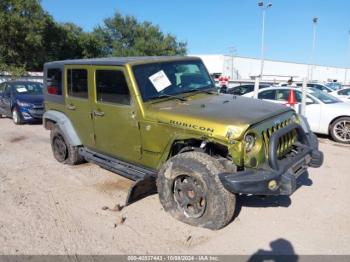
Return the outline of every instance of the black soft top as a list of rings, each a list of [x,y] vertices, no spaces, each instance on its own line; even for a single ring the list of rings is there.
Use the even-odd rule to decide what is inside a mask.
[[[59,61],[49,62],[45,64],[45,67],[59,66],[70,65],[109,65],[122,66],[128,64],[139,64],[146,63],[171,61],[182,60],[197,60],[201,59],[197,57],[181,56],[141,56],[137,57],[109,57],[105,58],[83,59],[65,60]]]

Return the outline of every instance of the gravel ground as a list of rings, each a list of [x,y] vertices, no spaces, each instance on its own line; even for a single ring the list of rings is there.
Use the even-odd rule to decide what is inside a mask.
[[[309,178],[303,177],[301,188],[290,197],[239,197],[236,217],[234,221],[222,230],[214,231],[188,226],[175,220],[162,209],[156,194],[118,211],[112,208],[118,205],[122,205],[125,201],[128,190],[133,182],[91,164],[85,164],[73,167],[60,164],[52,157],[49,141],[49,133],[40,125],[14,126],[10,119],[0,119],[0,254],[193,254],[237,254],[250,255],[258,253],[309,254],[350,254],[350,210],[349,206],[350,192],[349,157],[350,147],[336,144],[321,137],[321,148],[325,154],[325,163],[321,169],[310,169]]]

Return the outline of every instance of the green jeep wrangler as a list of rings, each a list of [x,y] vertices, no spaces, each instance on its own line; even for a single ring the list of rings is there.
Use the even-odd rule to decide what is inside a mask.
[[[60,61],[47,63],[44,68],[45,102],[44,126],[51,131],[51,143],[54,156],[59,162],[72,165],[88,161],[135,181],[129,192],[127,205],[150,194],[158,192],[161,204],[175,218],[188,224],[213,229],[220,229],[229,223],[234,215],[236,194],[279,195],[290,195],[296,190],[298,177],[310,167],[321,167],[324,155],[319,151],[317,138],[310,130],[306,120],[298,115],[289,107],[252,99],[219,93],[202,61],[194,57],[129,57]]]

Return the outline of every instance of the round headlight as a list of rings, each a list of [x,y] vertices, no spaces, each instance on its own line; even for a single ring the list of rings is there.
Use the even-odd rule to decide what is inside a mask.
[[[254,134],[247,134],[245,137],[245,146],[246,152],[250,152],[254,147],[256,142],[256,138]]]

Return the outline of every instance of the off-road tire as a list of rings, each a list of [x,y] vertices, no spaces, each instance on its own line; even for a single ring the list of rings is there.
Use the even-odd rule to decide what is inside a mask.
[[[70,145],[63,133],[60,129],[58,125],[54,125],[52,129],[51,128],[50,138],[51,146],[55,159],[59,162],[70,165],[77,165],[83,163],[84,161],[83,157],[79,154],[79,147]]]
[[[14,123],[14,124],[18,125],[22,125],[24,122],[22,118],[22,116],[18,109],[15,106],[12,110],[12,119]]]
[[[348,136],[345,137],[348,139],[341,139],[341,137],[340,136],[336,134],[336,129],[339,124],[343,122],[343,123],[345,122],[349,129],[350,125],[350,117],[342,117],[337,119],[331,124],[330,129],[329,131],[331,136],[333,140],[337,142],[346,144],[350,144],[350,137]]]
[[[169,159],[160,170],[157,179],[157,187],[160,201],[165,211],[169,212],[173,217],[183,222],[194,226],[198,226],[214,230],[217,230],[227,225],[232,219],[234,214],[236,201],[236,196],[225,189],[222,184],[218,176],[219,173],[224,172],[224,168],[219,161],[204,153],[198,152],[187,152],[175,156]],[[194,179],[203,186],[205,197],[205,208],[201,216],[197,217],[189,217],[186,213],[185,209],[180,207],[176,199],[175,190],[175,181],[185,175]]]

